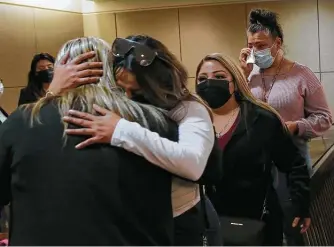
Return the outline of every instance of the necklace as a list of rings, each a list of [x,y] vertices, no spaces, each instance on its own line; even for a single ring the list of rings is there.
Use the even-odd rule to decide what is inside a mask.
[[[222,137],[225,133],[225,131],[230,124],[230,123],[234,117],[237,112],[239,112],[239,108],[241,107],[238,107],[234,109],[230,115],[227,122],[224,126],[222,130],[218,133],[216,135],[217,139],[218,138]]]
[[[281,66],[283,62],[284,58],[283,56],[282,58],[277,69],[276,73],[273,78],[272,83],[267,93],[266,90],[264,74],[263,70],[261,70],[261,74],[263,90],[263,101],[267,103],[269,96],[274,85],[276,81],[277,76],[278,76],[281,69]]]

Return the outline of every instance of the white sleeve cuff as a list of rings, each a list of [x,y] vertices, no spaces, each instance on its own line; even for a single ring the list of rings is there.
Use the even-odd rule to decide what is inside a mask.
[[[134,124],[125,119],[121,118],[116,125],[114,132],[111,139],[110,143],[112,146],[121,147],[123,146],[122,135],[123,137],[125,133],[129,133],[131,128],[133,125]]]

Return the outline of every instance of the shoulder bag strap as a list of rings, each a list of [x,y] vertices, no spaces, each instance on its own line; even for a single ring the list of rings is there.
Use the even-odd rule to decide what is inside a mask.
[[[271,173],[273,165],[273,162],[269,160],[266,152],[265,148],[263,149],[264,161],[264,174],[267,179],[266,178],[267,186],[267,187],[264,200],[263,205],[262,213],[260,219],[263,220],[263,217],[268,213],[267,204],[267,199],[269,194],[271,190],[272,184],[271,177]]]

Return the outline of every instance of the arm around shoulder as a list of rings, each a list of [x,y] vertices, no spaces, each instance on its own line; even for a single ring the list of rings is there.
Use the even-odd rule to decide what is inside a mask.
[[[205,168],[214,143],[214,134],[212,122],[208,111],[204,106],[197,102],[192,101],[181,103],[173,112],[171,118],[178,122],[179,126],[179,138],[178,142],[172,141],[162,137],[158,134],[140,126],[139,124],[127,121],[122,119],[117,125],[111,141],[111,145],[118,146],[142,156],[152,163],[176,175],[196,182],[201,176]]]

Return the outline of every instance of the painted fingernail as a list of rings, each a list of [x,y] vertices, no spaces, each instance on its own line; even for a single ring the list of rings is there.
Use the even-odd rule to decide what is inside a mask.
[[[75,113],[75,111],[73,110],[69,110],[69,113]]]

